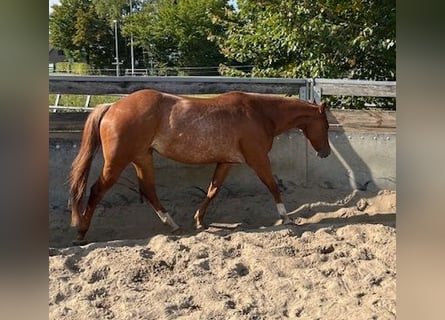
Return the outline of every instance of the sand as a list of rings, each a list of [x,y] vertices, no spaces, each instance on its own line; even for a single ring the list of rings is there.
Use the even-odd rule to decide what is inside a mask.
[[[49,319],[56,319],[396,319],[396,192],[382,191],[369,197],[357,192],[344,204],[340,201],[330,208],[325,204],[323,211],[318,210],[322,203],[305,204],[296,209],[291,217],[297,224],[291,225],[213,223],[203,232],[186,231],[177,235],[165,232],[154,234],[148,238],[94,242],[80,247],[49,247]],[[219,205],[218,214],[231,216],[230,210],[226,212]],[[251,202],[262,208],[261,200],[251,198]],[[240,216],[233,212],[233,222]]]

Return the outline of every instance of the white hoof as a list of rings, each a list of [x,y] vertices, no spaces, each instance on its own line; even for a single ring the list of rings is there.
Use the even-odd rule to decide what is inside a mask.
[[[285,207],[282,203],[277,203],[277,208],[278,214],[282,221],[282,224],[287,224],[285,225],[294,224],[294,222],[288,217],[286,208]]]
[[[175,231],[179,229],[179,226],[177,225],[169,214],[168,212],[156,211],[161,221],[165,224],[167,224]]]
[[[195,223],[195,229],[198,230],[204,230],[205,228],[204,224],[201,223],[197,221]]]

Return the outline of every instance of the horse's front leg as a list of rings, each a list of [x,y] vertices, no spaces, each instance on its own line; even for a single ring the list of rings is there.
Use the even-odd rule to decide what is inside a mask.
[[[229,170],[233,165],[229,163],[218,163],[215,170],[213,175],[212,180],[208,189],[206,198],[200,207],[196,212],[194,216],[195,224],[196,229],[203,229],[204,225],[203,221],[208,206],[212,200],[216,195],[220,189],[226,176],[227,176]]]
[[[268,159],[267,155],[262,157],[255,157],[251,159],[248,159],[247,163],[256,173],[260,179],[267,187],[273,196],[275,201],[278,215],[282,220],[282,224],[294,224],[289,218],[285,207],[282,200],[280,191],[273,176],[273,175],[269,158]]]

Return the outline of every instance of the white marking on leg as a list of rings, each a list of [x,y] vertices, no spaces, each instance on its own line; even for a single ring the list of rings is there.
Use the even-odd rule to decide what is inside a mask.
[[[171,226],[173,230],[174,231],[175,231],[180,228],[179,227],[174,221],[171,216],[170,216],[168,212],[156,211],[156,212],[160,219],[164,224],[167,224]]]
[[[199,218],[200,214],[200,210],[198,209],[195,214],[194,216],[195,224],[196,229],[204,229],[204,225],[201,223]]]
[[[277,203],[276,205],[278,213],[280,217],[287,216],[287,211],[283,203]]]
[[[292,222],[287,215],[287,211],[283,203],[277,203],[276,205],[278,213],[278,214],[283,221],[283,225],[284,224],[292,223]]]

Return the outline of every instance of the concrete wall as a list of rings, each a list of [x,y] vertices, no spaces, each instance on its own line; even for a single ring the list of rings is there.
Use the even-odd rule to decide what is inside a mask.
[[[396,189],[396,133],[348,132],[333,130],[330,133],[332,152],[328,158],[323,159],[317,158],[314,151],[301,132],[294,130],[276,137],[270,156],[274,174],[282,189],[303,187],[338,190],[339,195],[355,189],[367,190]],[[49,161],[50,183],[49,195],[50,227],[50,241],[53,245],[67,242],[66,233],[71,232],[70,237],[74,234],[69,229],[69,212],[67,208],[68,188],[66,181],[72,162],[78,151],[80,142],[78,136],[71,139],[49,138]],[[155,160],[157,189],[161,202],[167,201],[172,198],[179,198],[178,191],[188,190],[185,202],[189,202],[197,208],[207,188],[215,165],[185,165],[157,156]],[[119,181],[107,194],[98,209],[98,216],[108,215],[112,208],[128,213],[124,224],[133,227],[139,223],[152,223],[155,227],[159,227],[159,221],[152,220],[140,222],[139,218],[147,216],[147,206],[140,204],[134,170],[130,165],[122,175]],[[250,194],[268,193],[264,186],[250,168],[243,164],[235,167],[230,173],[225,183],[227,190],[241,198]],[[94,181],[100,172],[103,161],[100,151],[94,161],[90,176],[90,186]],[[146,230],[138,234],[131,231],[136,237],[145,234]],[[123,213],[115,213],[120,217]]]
[[[330,143],[333,151],[328,158],[322,159],[316,157],[315,152],[300,131],[291,131],[275,138],[272,150],[269,155],[271,160],[274,174],[278,179],[290,181],[297,185],[312,187],[317,186],[328,187],[336,189],[350,189],[359,188],[387,189],[396,190],[396,135],[392,133],[359,133],[334,131],[330,132]],[[75,138],[70,140],[62,139],[50,139],[49,148],[49,160],[50,182],[49,199],[50,205],[61,205],[68,199],[68,188],[66,181],[71,164],[78,151],[80,140]],[[206,189],[212,175],[214,165],[186,165],[155,155],[155,163],[157,184],[161,185],[178,187],[195,186]],[[264,187],[249,166],[242,164],[235,167],[230,173],[226,181],[227,184],[241,184],[247,189],[255,189]],[[130,165],[122,175],[121,183],[137,186],[132,167]],[[103,162],[100,150],[94,161],[90,176],[90,181],[99,174]]]

